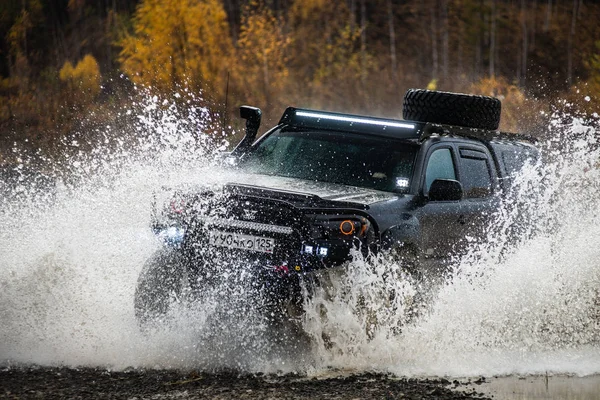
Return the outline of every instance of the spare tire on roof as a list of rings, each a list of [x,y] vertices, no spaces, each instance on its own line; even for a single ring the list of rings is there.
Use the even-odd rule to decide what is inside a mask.
[[[404,96],[403,111],[403,118],[407,120],[436,123],[490,130],[498,130],[501,112],[501,103],[499,99],[491,97],[418,89],[409,89]]]

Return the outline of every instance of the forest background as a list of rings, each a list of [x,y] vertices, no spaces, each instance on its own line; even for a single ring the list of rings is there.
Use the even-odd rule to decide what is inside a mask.
[[[105,136],[107,130],[125,136],[143,96],[158,96],[184,116],[192,109],[206,108],[213,122],[207,132],[217,136],[242,126],[236,114],[240,104],[250,104],[264,109],[264,127],[274,123],[288,105],[401,118],[402,97],[407,88],[426,88],[497,96],[504,102],[501,129],[541,134],[555,111],[595,118],[600,94],[600,2],[586,0],[0,0],[0,166],[14,164],[16,147],[51,156],[61,152],[61,145],[75,133],[90,143]]]

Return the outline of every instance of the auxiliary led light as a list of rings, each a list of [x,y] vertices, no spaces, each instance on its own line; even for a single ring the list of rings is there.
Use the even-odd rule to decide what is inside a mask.
[[[409,187],[409,182],[410,182],[408,178],[396,178],[396,186],[400,188],[405,188]]]
[[[295,116],[301,117],[305,117],[329,120],[344,122],[357,123],[381,126],[393,127],[409,129],[415,129],[415,124],[402,123],[393,121],[379,120],[374,120],[363,118],[333,115],[313,112],[297,111]]]
[[[309,254],[313,254],[314,248],[313,246],[309,245],[305,245],[304,248],[304,253]]]
[[[319,256],[323,256],[323,257],[327,256],[328,252],[328,248],[324,247],[320,247],[318,251]]]

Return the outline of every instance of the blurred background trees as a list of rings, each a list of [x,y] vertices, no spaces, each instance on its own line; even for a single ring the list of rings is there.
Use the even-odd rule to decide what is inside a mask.
[[[544,124],[539,115],[546,115],[564,99],[584,112],[594,113],[600,97],[600,3],[592,0],[132,0],[3,0],[0,4],[0,149],[9,149],[16,141],[49,148],[67,134],[82,128],[82,121],[108,125],[118,120],[119,110],[132,104],[136,89],[141,87],[164,98],[174,98],[175,92],[193,93],[194,102],[209,108],[220,121],[236,122],[237,107],[243,103],[262,107],[268,122],[276,121],[286,105],[291,105],[401,118],[402,95],[411,86],[498,96],[503,100],[502,130],[534,131]]]
[[[232,64],[232,46],[226,12],[219,0],[144,0],[139,3],[132,20],[133,28],[131,32],[124,31],[124,37],[116,43],[121,49],[118,59],[121,70],[135,83],[155,88],[159,92],[166,93],[174,91],[183,86],[195,92],[203,92],[220,100],[225,83],[228,66]]]

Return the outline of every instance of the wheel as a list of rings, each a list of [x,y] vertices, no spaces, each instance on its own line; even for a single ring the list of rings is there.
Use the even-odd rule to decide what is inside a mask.
[[[403,111],[403,118],[407,120],[436,123],[489,130],[497,130],[499,125],[501,112],[501,103],[499,99],[491,97],[418,89],[409,89],[404,96]]]
[[[422,279],[423,273],[423,269],[420,263],[420,254],[419,250],[415,245],[409,244],[399,244],[391,247],[388,251],[388,256],[390,261],[399,263],[402,267],[404,271],[408,273],[413,279],[418,280]]]
[[[162,321],[173,304],[181,299],[183,291],[185,279],[185,271],[181,256],[175,250],[161,250],[152,257],[145,265],[142,270],[138,279],[134,300],[134,308],[136,317],[140,326],[144,328]]]
[[[413,323],[426,313],[430,303],[433,289],[431,271],[430,267],[426,265],[421,252],[417,246],[413,244],[400,244],[392,246],[388,251],[389,262],[400,264],[402,271],[407,275],[399,277],[397,273],[388,276],[384,276],[384,279],[407,279],[414,292],[412,295],[403,297],[403,302],[404,312],[402,324],[391,328],[394,333],[400,333],[405,325]],[[399,293],[392,291],[388,300],[389,304],[396,304],[396,297]]]

